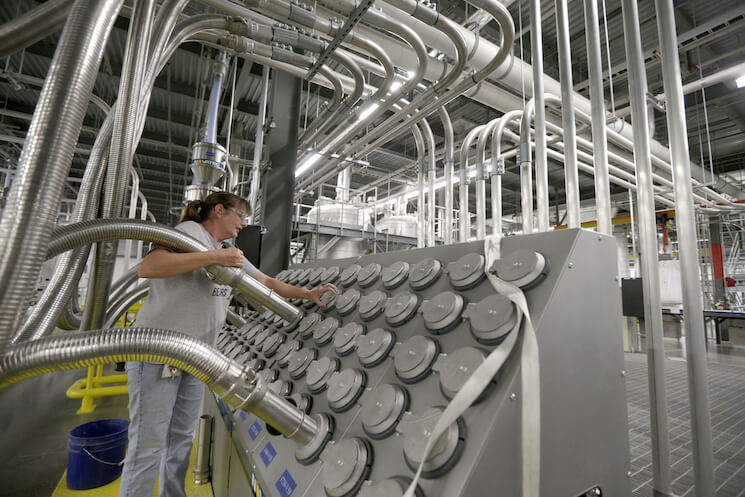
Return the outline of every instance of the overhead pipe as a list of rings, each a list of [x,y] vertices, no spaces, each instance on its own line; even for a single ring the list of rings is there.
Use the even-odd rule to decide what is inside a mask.
[[[435,193],[436,171],[436,160],[435,139],[431,127],[425,118],[418,124],[421,128],[423,136],[427,146],[427,156],[426,165],[421,168],[426,170],[427,178],[427,193],[428,201],[426,202],[427,210],[425,223],[426,229],[426,246],[435,246]]]
[[[492,132],[491,141],[491,209],[493,224],[493,234],[498,235],[503,235],[503,229],[502,222],[503,208],[501,185],[502,176],[504,173],[504,159],[501,150],[502,135],[506,127],[514,121],[522,118],[523,111],[519,110],[515,110],[507,113],[502,116],[497,123]]]
[[[665,360],[661,308],[657,238],[651,162],[650,157],[650,139],[646,124],[647,120],[646,94],[648,89],[642,53],[637,5],[636,0],[622,0],[622,10],[629,75],[628,80],[632,109],[634,155],[637,175],[638,219],[641,255],[641,271],[644,296],[644,320],[647,338],[647,357],[649,382],[653,482],[653,492],[666,497],[672,495],[669,438],[667,417],[668,413],[665,389],[664,364]]]
[[[465,137],[461,145],[459,168],[458,172],[459,176],[459,243],[468,242],[470,231],[469,198],[468,187],[468,176],[467,172],[469,155],[469,150],[475,138],[486,125],[481,125],[473,128]]]
[[[596,0],[584,0],[584,11],[586,38],[591,104],[594,175],[597,223],[597,231],[604,234],[612,234],[610,190],[608,167],[607,134],[605,121],[606,117],[599,31],[598,26],[598,13]]]
[[[425,151],[424,139],[418,125],[412,125],[411,130],[416,144],[417,154],[417,189],[418,193],[417,204],[417,228],[416,232],[417,238],[417,247],[420,248],[424,247],[425,237],[425,218],[424,195],[424,189]]]
[[[132,179],[128,213],[128,217],[133,219],[136,217],[137,207],[137,203],[139,199],[140,189],[140,179],[138,173],[131,163],[129,169],[131,180]],[[124,264],[125,269],[130,267],[132,245],[132,241],[128,240],[125,245]]]
[[[438,114],[443,125],[444,141],[444,152],[443,165],[445,181],[444,200],[444,207],[445,211],[444,218],[444,244],[448,245],[452,243],[453,212],[453,203],[452,199],[453,191],[453,182],[452,178],[454,161],[454,133],[451,119],[444,105],[438,109]]]
[[[536,177],[536,203],[538,231],[543,232],[548,231],[549,227],[548,165],[546,153],[546,124],[543,57],[542,21],[540,0],[530,0],[530,23],[532,76],[533,88],[533,117],[535,133],[535,162],[534,166]],[[521,173],[525,162],[530,160],[530,146],[526,150],[521,148]],[[522,153],[528,154],[524,159]]]
[[[476,170],[475,184],[476,192],[476,210],[477,232],[477,239],[482,240],[486,237],[486,176],[486,146],[496,126],[501,118],[495,118],[487,123],[478,134],[477,139]]]
[[[119,318],[131,307],[149,294],[150,285],[150,281],[144,281],[132,290],[123,295],[120,300],[112,302],[107,309],[105,323],[107,329],[114,327]]]
[[[4,57],[34,44],[62,28],[73,5],[73,0],[49,0],[20,15],[0,26],[0,57]]]
[[[716,491],[716,482],[714,473],[711,418],[707,376],[705,332],[703,317],[703,309],[695,215],[693,205],[685,107],[683,96],[676,37],[675,11],[671,0],[655,0],[658,32],[660,43],[663,84],[667,101],[667,110],[666,114],[673,170],[678,239],[685,324],[686,348],[692,442],[695,491],[700,495],[714,495]]]
[[[122,219],[96,219],[59,227],[54,232],[54,239],[48,246],[47,259],[81,245],[97,242],[131,238],[145,241],[176,250],[194,252],[207,250],[206,246],[181,231],[155,223],[138,220]],[[285,319],[292,322],[300,315],[300,311],[243,271],[242,268],[231,268],[219,266],[209,266],[204,269],[209,273],[221,284],[231,286],[252,303],[265,307]]]
[[[211,90],[206,119],[207,125],[205,141],[209,143],[217,143],[218,110],[220,98],[222,94],[223,82],[228,70],[228,64],[225,52],[220,52],[217,59],[213,62],[213,82]]]
[[[251,211],[251,222],[254,223],[255,215],[254,213],[257,212],[261,173],[261,165],[263,154],[263,145],[265,132],[270,70],[269,66],[262,66],[262,88],[259,103],[259,111],[257,117],[255,140],[249,198],[249,203]],[[334,78],[335,95],[340,102],[343,95],[341,84],[338,78]]]
[[[67,370],[124,361],[140,361],[161,362],[170,364],[201,380],[225,402],[234,408],[253,412],[284,435],[302,445],[306,445],[316,438],[325,436],[322,419],[318,416],[308,416],[282,397],[272,391],[254,370],[228,358],[200,340],[178,332],[162,329],[129,327],[101,330],[47,337],[36,341],[11,345],[0,358],[0,390],[15,383],[47,372]]]
[[[26,299],[35,286],[43,259],[43,252],[49,240],[78,137],[108,36],[123,0],[78,0],[73,6],[62,34],[25,139],[24,149],[0,224],[0,300],[3,304],[0,310],[0,352],[4,349],[18,326],[25,308]],[[60,126],[56,116],[65,115],[65,126]]]

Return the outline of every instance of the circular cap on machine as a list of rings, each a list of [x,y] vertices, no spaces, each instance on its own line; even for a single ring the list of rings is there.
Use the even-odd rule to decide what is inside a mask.
[[[291,377],[296,380],[302,378],[305,374],[307,369],[312,361],[316,359],[318,354],[316,349],[304,349],[304,348],[290,354],[288,364],[288,370]]]
[[[319,346],[323,346],[329,343],[333,338],[334,334],[340,325],[340,321],[334,317],[330,317],[325,319],[316,325],[313,330],[313,338],[315,343]]]
[[[309,391],[314,394],[317,394],[326,389],[328,380],[332,374],[338,371],[339,367],[339,363],[338,359],[330,358],[325,356],[313,361],[309,366],[306,372],[306,384]]]
[[[327,312],[334,310],[336,306],[336,300],[337,294],[330,291],[325,291],[327,292],[322,293],[320,297],[321,302],[327,306],[321,308],[322,311]]]
[[[492,294],[477,303],[469,305],[467,312],[470,324],[471,331],[474,336],[479,342],[487,344],[494,344],[499,342],[515,327],[517,320],[517,314],[514,304],[507,297],[497,294]]]
[[[323,467],[323,483],[326,494],[330,497],[346,497],[354,495],[369,475],[373,461],[373,455],[371,445],[361,438],[353,437],[328,445],[324,450],[320,457],[324,462]]]
[[[296,407],[307,414],[309,414],[313,403],[313,399],[310,395],[302,393],[292,393],[288,398]]]
[[[388,323],[393,326],[399,326],[409,321],[415,315],[420,303],[420,298],[415,294],[408,292],[400,292],[387,301],[385,308],[385,318]]]
[[[358,272],[357,277],[358,285],[362,288],[366,288],[372,286],[376,282],[380,275],[382,271],[382,266],[377,263],[371,263],[361,268]]]
[[[417,335],[408,339],[397,347],[394,358],[394,365],[396,374],[404,383],[413,383],[422,379],[428,375],[439,353],[439,346],[438,342],[431,338],[419,335]]]
[[[343,270],[340,275],[340,281],[342,285],[346,287],[350,286],[355,283],[357,279],[357,275],[362,266],[356,264],[352,264]]]
[[[286,340],[286,336],[276,333],[268,337],[264,342],[262,346],[262,351],[265,358],[270,358],[276,353],[278,349]]]
[[[321,275],[320,279],[322,280],[319,282],[323,284],[328,283],[332,283],[336,281],[339,277],[341,271],[338,266],[332,266],[324,269]]]
[[[466,346],[439,358],[435,366],[439,373],[440,384],[443,393],[448,399],[452,399],[455,394],[459,391],[478,366],[485,360],[485,356],[484,352],[474,347]]]
[[[309,275],[309,279],[308,284],[315,286],[319,284],[321,280],[321,276],[325,269],[324,267],[317,267],[313,268]]]
[[[485,279],[485,259],[483,255],[471,252],[467,254],[455,261],[448,264],[448,272],[451,284],[456,290],[464,290],[472,288],[476,286]]]
[[[290,394],[292,390],[292,383],[288,381],[281,380],[277,380],[267,385],[268,389],[272,391],[278,395],[284,397]]]
[[[461,315],[465,305],[464,297],[449,291],[445,291],[437,295],[430,300],[422,303],[422,315],[426,328],[436,334],[442,334],[454,328],[461,320]]]
[[[402,476],[396,476],[374,483],[366,482],[358,492],[357,497],[403,497],[406,491],[411,484],[412,480],[410,478]],[[424,494],[420,487],[417,485],[414,492],[414,497],[424,497]]]
[[[404,454],[406,462],[412,470],[416,471],[424,459],[422,476],[426,478],[434,478],[442,475],[454,466],[463,450],[464,443],[465,427],[463,420],[459,418],[455,423],[451,424],[432,447],[425,460],[424,451],[435,426],[444,409],[440,407],[431,407],[421,412],[405,415],[399,424],[398,431],[404,435]]]
[[[253,345],[254,345],[255,349],[260,350],[263,345],[263,343],[272,333],[273,335],[273,330],[269,329],[270,328],[266,328],[257,335]]]
[[[385,268],[382,273],[381,278],[383,285],[386,289],[394,289],[403,283],[408,276],[410,267],[409,263],[402,261],[397,261]]]
[[[391,331],[381,328],[376,328],[366,334],[359,336],[357,340],[357,353],[361,364],[367,368],[373,367],[379,364],[385,360],[395,344],[395,335]]]
[[[491,269],[495,270],[498,277],[503,280],[509,282],[522,289],[526,289],[531,287],[538,283],[544,278],[548,271],[548,266],[547,259],[541,254],[529,249],[518,249],[508,254],[496,261]]]
[[[341,316],[345,316],[353,312],[361,296],[359,291],[355,289],[349,289],[341,293],[337,294],[335,302],[336,302],[337,311]]]
[[[316,306],[315,302],[309,299],[302,299],[300,305],[304,308],[309,310],[315,307]],[[307,289],[310,289],[310,285],[309,285],[303,288]]]
[[[291,322],[283,320],[281,330],[286,333],[289,334],[296,330],[301,320],[305,317],[305,314],[302,310],[295,319]]]
[[[365,326],[355,322],[351,322],[338,329],[338,330],[334,336],[334,347],[338,355],[344,356],[352,352],[356,346],[357,337],[363,334],[365,330]]]
[[[278,379],[278,371],[273,369],[263,369],[256,374],[264,383],[268,384],[273,382]]]
[[[307,284],[309,280],[312,269],[313,268],[307,268],[300,270],[300,271],[297,277],[297,282],[296,286],[303,286]]]
[[[265,361],[259,358],[255,358],[250,360],[246,363],[244,365],[250,369],[254,371],[261,371],[265,366]]]
[[[366,382],[366,376],[364,371],[356,369],[346,369],[339,372],[334,372],[328,380],[328,389],[326,394],[329,406],[334,412],[342,412],[352,407],[364,390]]]
[[[259,318],[263,323],[269,324],[274,317],[275,314],[271,310],[267,309],[265,309],[261,314]]]
[[[368,321],[374,319],[383,312],[385,303],[388,297],[385,292],[379,290],[375,290],[361,297],[358,304],[359,315],[364,321]]]
[[[281,271],[275,276],[275,279],[282,281],[286,281],[287,277],[289,276],[290,272],[290,271],[286,269]]]
[[[300,335],[303,339],[307,339],[312,335],[314,326],[321,321],[322,318],[320,314],[314,312],[309,314],[302,319],[298,324],[298,328]]]
[[[293,269],[292,270],[288,270],[288,273],[285,281],[289,284],[294,285],[297,283],[299,274],[302,271]]]
[[[360,413],[363,428],[366,434],[375,439],[381,439],[391,434],[394,430],[404,412],[408,407],[409,401],[408,394],[404,388],[398,385],[382,384],[364,396]]]
[[[427,258],[418,262],[411,267],[409,273],[409,284],[412,289],[417,290],[421,290],[426,288],[435,282],[439,277],[442,271],[442,265],[437,259]]]
[[[292,340],[279,346],[276,353],[276,357],[277,365],[281,368],[287,367],[289,362],[289,358],[292,353],[298,350],[302,347],[302,343],[298,340]]]

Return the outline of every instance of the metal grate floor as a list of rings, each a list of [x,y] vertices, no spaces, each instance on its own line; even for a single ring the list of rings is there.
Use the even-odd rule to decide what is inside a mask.
[[[716,497],[745,497],[745,357],[725,356],[709,351],[708,356],[708,370],[715,472],[717,488]],[[626,354],[628,408],[630,435],[630,465],[633,497],[653,497],[652,478],[649,406],[646,356],[642,354]],[[692,450],[685,360],[668,356],[665,362],[672,477],[672,490],[676,497],[710,497],[697,495],[693,487]]]

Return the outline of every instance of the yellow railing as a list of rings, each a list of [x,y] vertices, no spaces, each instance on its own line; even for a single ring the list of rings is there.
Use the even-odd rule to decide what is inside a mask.
[[[95,398],[128,394],[127,378],[127,374],[103,375],[103,365],[88,367],[87,377],[76,380],[67,390],[66,394],[68,398],[75,399],[82,399],[81,405],[76,414],[84,414],[93,412],[96,407],[94,400]],[[142,302],[137,302],[124,313],[120,319],[116,322],[116,326],[121,327],[130,326],[134,321],[138,312],[142,305]]]

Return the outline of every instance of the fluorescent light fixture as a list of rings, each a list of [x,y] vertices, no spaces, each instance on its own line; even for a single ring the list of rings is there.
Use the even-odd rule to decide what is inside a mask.
[[[391,94],[395,92],[402,86],[402,82],[398,80],[395,80],[392,84],[389,91],[389,94]]]
[[[318,153],[314,153],[309,156],[299,164],[296,166],[295,175],[296,178],[300,176],[312,166],[323,156]]]
[[[745,75],[742,75],[736,79],[736,84],[738,88],[742,88],[745,87]]]
[[[405,193],[404,194],[404,199],[407,201],[419,196],[418,195],[418,187]],[[438,190],[444,188],[447,182],[443,179],[435,182],[435,190]],[[467,172],[468,177],[471,178],[476,176],[476,172],[475,167]],[[459,183],[459,176],[453,174],[452,180],[452,184],[455,185]],[[428,187],[425,182],[425,195],[428,191]]]

